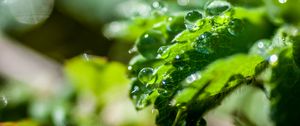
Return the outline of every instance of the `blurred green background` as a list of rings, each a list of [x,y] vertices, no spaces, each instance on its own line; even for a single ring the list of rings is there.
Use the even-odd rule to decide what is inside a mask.
[[[103,32],[108,23],[117,20],[123,20],[137,13],[140,8],[134,8],[128,12],[123,11],[134,5],[141,5],[147,9],[150,7],[144,1],[104,0],[4,0],[0,0],[0,125],[34,126],[38,125],[47,126],[63,126],[67,125],[94,126],[144,125],[149,126],[154,125],[154,114],[151,114],[151,108],[145,111],[137,112],[128,97],[130,85],[126,75],[127,69],[126,65],[131,57],[128,51],[133,46],[134,40],[130,40],[122,41],[110,38]]]

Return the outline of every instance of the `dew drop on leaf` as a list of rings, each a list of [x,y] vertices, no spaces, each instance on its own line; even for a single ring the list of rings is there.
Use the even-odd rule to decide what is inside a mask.
[[[155,9],[163,8],[164,7],[163,3],[162,3],[159,1],[155,1],[152,3],[152,7]]]
[[[137,49],[138,48],[134,47],[129,50],[128,51],[129,54],[133,54],[133,53],[137,52]]]
[[[133,86],[133,89],[131,90],[131,94],[134,94],[138,92],[139,91],[139,87],[137,86]]]
[[[266,39],[262,39],[264,40],[260,40],[254,44],[252,48],[250,49],[250,53],[257,54],[258,54],[266,58],[267,58],[268,54],[267,54],[270,44],[271,46],[271,41]]]
[[[184,30],[185,29],[184,18],[183,16],[178,16],[174,17],[170,17],[166,20],[170,23],[167,25],[167,32],[170,34],[175,36],[176,35],[180,32]]]
[[[203,17],[202,13],[196,10],[192,10],[194,11],[189,11],[184,18],[185,27],[190,31],[194,31],[198,29],[199,28],[197,24],[196,23],[197,21]]]
[[[87,53],[83,53],[82,56],[84,60],[88,62],[89,60],[90,62],[90,55]]]
[[[279,2],[279,3],[283,4],[287,2],[287,0],[278,0]]]
[[[128,70],[131,71],[133,69],[132,66],[128,66]]]
[[[137,46],[137,50],[141,53],[142,56],[149,59],[153,59],[155,58],[157,54],[157,50],[162,46],[165,44],[165,39],[163,35],[160,31],[154,30],[150,30],[142,35],[138,40],[136,46]]]
[[[152,8],[159,11],[163,12],[163,13],[167,11],[168,10],[165,4],[160,1],[154,1],[152,4]]]
[[[231,8],[231,4],[225,1],[215,0],[217,1],[213,1],[206,6],[206,12],[210,15],[217,15],[221,14],[226,11],[230,9]]]
[[[152,80],[157,78],[154,76],[154,72],[153,68],[145,67],[147,68],[144,68],[140,71],[138,75],[138,79],[144,84],[150,83],[151,80],[152,82]]]
[[[141,109],[145,107],[149,104],[149,101],[146,100],[149,95],[147,94],[141,94],[140,97],[141,97],[140,100],[137,101],[136,106],[137,109]]]
[[[163,46],[159,48],[157,52],[158,54],[158,58],[160,58],[164,59],[168,57],[170,53],[170,52],[165,51],[168,49],[168,46]]]
[[[174,87],[172,84],[173,83],[173,79],[169,77],[170,78],[167,78],[163,80],[162,81],[162,87],[166,89],[168,89]]]
[[[186,84],[187,82],[188,84],[192,83],[197,80],[201,78],[201,74],[197,73],[193,73],[195,74],[192,74],[186,78],[185,82],[186,80]]]
[[[202,14],[198,11],[197,10],[193,10],[193,11],[188,12],[185,17],[186,18],[184,18],[186,22],[195,22],[200,19],[202,18]]]
[[[241,20],[239,19],[234,19],[229,22],[229,26],[227,30],[228,30],[228,31],[231,35],[236,36],[240,34],[242,32],[243,28],[243,24]]]
[[[271,55],[269,58],[269,62],[271,65],[276,63],[278,60],[278,56],[275,54]]]
[[[184,64],[185,64],[183,60],[184,60],[184,57],[181,55],[176,55],[172,63],[174,67],[178,68],[184,66]]]

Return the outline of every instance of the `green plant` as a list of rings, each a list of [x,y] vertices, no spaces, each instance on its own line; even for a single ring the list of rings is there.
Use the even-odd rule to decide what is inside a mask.
[[[156,124],[169,126],[186,125],[191,126],[196,125],[205,126],[206,122],[203,116],[211,110],[220,105],[225,98],[229,97],[231,93],[245,85],[249,85],[245,87],[254,87],[261,90],[271,102],[271,112],[270,117],[273,121],[275,125],[294,125],[298,124],[299,110],[300,101],[296,98],[300,96],[299,91],[300,78],[299,47],[300,38],[298,23],[299,25],[299,16],[293,15],[290,12],[298,13],[300,10],[293,6],[299,2],[295,0],[278,0],[280,1],[271,0],[259,1],[251,4],[244,1],[233,2],[234,6],[228,2],[219,0],[208,0],[195,8],[190,6],[190,10],[184,10],[180,8],[167,10],[166,5],[161,2],[154,1],[151,14],[146,17],[139,17],[127,22],[123,30],[130,30],[130,38],[137,38],[134,48],[130,52],[136,52],[136,56],[133,57],[129,64],[129,75],[131,79],[132,87],[130,91],[130,96],[137,110],[140,110],[152,104],[158,112],[156,119]],[[128,41],[128,37],[123,34],[113,34],[112,36]],[[248,5],[251,7],[243,7],[240,5]],[[246,126],[251,124],[245,120]],[[167,5],[173,5],[169,0]]]

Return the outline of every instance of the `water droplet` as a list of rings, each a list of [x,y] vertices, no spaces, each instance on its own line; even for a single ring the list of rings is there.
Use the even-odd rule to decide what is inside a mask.
[[[184,58],[182,56],[178,55],[176,55],[173,62],[172,63],[174,67],[181,67],[183,64],[183,60]]]
[[[153,68],[145,67],[147,68],[144,68],[140,71],[138,75],[138,79],[144,84],[152,84],[156,81],[156,77],[154,76],[154,72]]]
[[[258,44],[258,48],[261,48],[259,49],[264,48],[264,43],[263,42],[259,42]]]
[[[86,53],[85,52],[82,56],[85,61],[90,61],[90,55]]]
[[[190,11],[186,14],[185,19],[185,21],[189,22],[193,22],[193,23],[202,18],[202,14],[198,11],[196,10],[192,10],[194,11]]]
[[[279,3],[283,4],[287,2],[287,0],[278,0],[279,2]]]
[[[136,107],[138,110],[143,108],[147,106],[149,103],[148,99],[146,98],[150,95],[146,94],[141,94],[139,98],[140,99],[137,99],[136,103]]]
[[[254,46],[250,49],[250,53],[257,54],[258,54],[266,58],[268,57],[268,54],[267,53],[270,47],[271,43],[271,41],[266,39],[262,39],[264,40],[260,40],[254,44]]]
[[[177,101],[175,100],[177,99],[172,99],[169,104],[171,106],[176,106]]]
[[[168,22],[167,28],[167,32],[171,35],[175,36],[176,35],[180,32],[184,30],[185,30],[184,17],[182,16],[177,16],[175,17],[170,17],[167,19],[169,23]]]
[[[212,38],[213,34],[210,32],[206,32],[202,34],[192,43],[195,50],[198,52],[205,54],[210,54],[214,52],[212,48],[211,47]]]
[[[160,1],[156,1],[152,3],[152,8],[159,11],[165,13],[163,12],[167,12],[167,7],[164,5],[166,4],[164,4]]]
[[[5,96],[1,96],[0,99],[0,109],[3,108],[5,108],[7,106],[8,102],[7,97]]]
[[[225,1],[215,0],[217,1],[213,1],[206,6],[206,12],[211,15],[219,15],[228,10],[231,8],[231,4]]]
[[[156,1],[152,3],[152,7],[156,9],[159,8],[163,7],[162,6],[162,3],[158,1]]]
[[[191,83],[192,83],[197,80],[201,78],[201,74],[197,73],[193,73],[195,74],[192,74],[186,78],[186,83],[190,84]]]
[[[199,29],[199,27],[196,22],[200,19],[202,19],[203,16],[202,13],[196,10],[192,10],[194,11],[189,11],[184,18],[185,27],[189,30],[191,31],[195,31],[195,30]]]
[[[133,54],[133,53],[137,52],[137,48],[135,46],[128,51],[129,54]]]
[[[139,88],[136,84],[131,91],[131,94],[134,94],[138,92],[139,90]]]
[[[177,0],[177,3],[182,6],[185,6],[189,4],[190,0]]]
[[[132,66],[128,66],[128,70],[130,71],[134,68]]]
[[[164,59],[168,57],[170,53],[171,52],[167,52],[168,46],[163,46],[159,48],[157,52],[158,54],[158,58]]]
[[[169,77],[169,78],[162,80],[162,87],[166,89],[172,88],[173,87],[172,83],[173,85],[173,79]]]
[[[228,29],[227,29],[230,34],[235,36],[239,35],[242,31],[243,27],[243,22],[239,19],[234,19],[229,22],[229,25]]]
[[[190,59],[190,58],[188,54],[185,53],[181,53],[183,54],[177,55],[175,56],[173,62],[172,60],[172,65],[179,70],[184,70],[184,69],[189,67],[188,61],[189,63]]]
[[[151,111],[152,114],[156,115],[160,112],[158,110],[153,107]]]
[[[142,35],[138,40],[136,45],[137,49],[141,54],[144,57],[150,59],[154,59],[157,55],[157,50],[162,46],[165,44],[165,39],[163,35],[160,31],[154,30],[150,30]]]
[[[274,54],[270,56],[269,59],[269,63],[271,64],[275,64],[278,60],[278,56],[275,54]]]

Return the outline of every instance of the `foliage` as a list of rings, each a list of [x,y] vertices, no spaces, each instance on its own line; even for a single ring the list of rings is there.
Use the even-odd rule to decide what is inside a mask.
[[[300,77],[299,68],[299,35],[297,25],[299,17],[295,15],[291,15],[290,12],[294,11],[298,13],[299,9],[293,7],[298,1],[283,1],[267,0],[256,3],[252,3],[253,7],[248,8],[244,7],[234,6],[225,1],[216,0],[205,3],[197,8],[189,11],[177,10],[166,11],[166,5],[156,1],[151,5],[156,5],[152,14],[139,22],[139,17],[135,18],[131,21],[127,22],[127,30],[132,31],[130,35],[137,38],[135,45],[131,51],[137,55],[132,58],[129,64],[130,77],[132,81],[132,87],[130,91],[130,96],[138,111],[152,104],[158,111],[156,118],[156,125],[198,125],[203,126],[207,124],[203,117],[207,112],[221,104],[223,100],[236,90],[244,85],[255,87],[265,93],[271,102],[271,117],[276,125],[296,125],[299,111],[299,103],[296,97],[299,96],[297,86]],[[127,41],[127,35],[123,35],[111,34],[115,37]],[[236,2],[235,5],[245,5],[245,3]],[[289,22],[289,26],[281,24]],[[281,25],[277,31],[275,26]],[[270,35],[276,31],[276,33],[273,37]],[[136,30],[129,30],[134,26]]]

